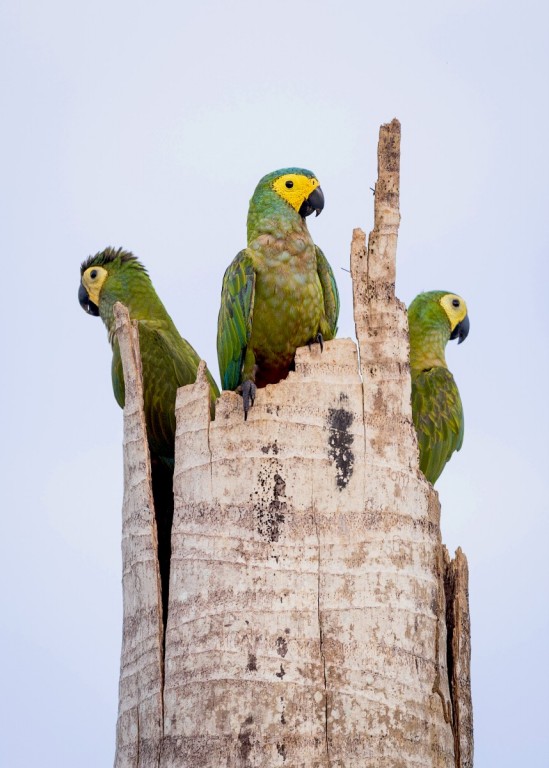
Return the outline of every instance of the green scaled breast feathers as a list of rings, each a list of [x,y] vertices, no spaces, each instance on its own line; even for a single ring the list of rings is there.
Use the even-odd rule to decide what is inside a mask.
[[[218,321],[217,346],[222,388],[229,390],[242,389],[245,416],[253,401],[256,387],[280,381],[292,369],[296,348],[310,343],[333,339],[336,335],[339,310],[339,296],[333,272],[323,253],[310,237],[305,218],[315,211],[318,216],[324,206],[324,197],[318,181],[311,171],[298,168],[287,168],[270,173],[260,180],[250,201],[247,224],[247,248],[240,252],[226,270],[223,280]]]
[[[138,322],[143,381],[145,414],[149,444],[152,456],[173,464],[175,433],[175,400],[177,388],[195,381],[200,358],[191,345],[180,335],[155,290],[145,268],[132,253],[119,249],[108,248],[83,262],[81,269],[81,280],[78,293],[81,306],[90,314],[100,316],[106,326],[113,351],[112,368],[112,380],[115,397],[120,406],[124,406],[124,383],[119,348],[114,332],[113,306],[118,300],[128,308],[131,319]],[[211,393],[212,417],[215,400],[219,393],[213,378],[208,372]]]
[[[458,389],[445,361],[445,348],[448,341],[456,338],[460,344],[467,336],[469,331],[469,319],[465,302],[460,296],[443,291],[432,291],[418,295],[410,306],[408,312],[410,343],[410,358],[412,389],[412,414],[418,440],[420,459],[420,469],[431,483],[435,483],[453,453],[461,449],[464,433],[464,421],[462,404]]]

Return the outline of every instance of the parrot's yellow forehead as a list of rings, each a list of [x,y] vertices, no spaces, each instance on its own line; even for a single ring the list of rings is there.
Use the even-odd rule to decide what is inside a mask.
[[[311,178],[301,174],[289,173],[279,177],[273,182],[272,186],[279,196],[285,200],[298,212],[304,202],[319,185],[319,181],[315,178]]]
[[[459,296],[455,294],[446,294],[439,301],[449,319],[452,332],[458,324],[463,321],[463,320],[467,314],[467,307],[465,301]]]
[[[89,298],[98,308],[99,305],[99,296],[103,285],[108,276],[108,272],[104,267],[98,266],[90,266],[83,274],[81,280],[82,284],[86,290]]]

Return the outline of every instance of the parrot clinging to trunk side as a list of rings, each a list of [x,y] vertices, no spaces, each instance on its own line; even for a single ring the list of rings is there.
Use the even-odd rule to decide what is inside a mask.
[[[138,322],[146,427],[151,460],[153,493],[158,527],[159,556],[165,619],[167,605],[171,528],[173,516],[173,484],[175,429],[175,401],[177,388],[195,382],[200,358],[191,345],[181,336],[156,293],[146,270],[133,254],[122,249],[107,248],[86,260],[81,266],[81,280],[78,293],[79,302],[85,311],[94,316],[100,316],[108,330],[108,337],[113,350],[112,367],[112,381],[115,398],[120,406],[124,406],[125,396],[123,372],[119,347],[115,332],[113,307],[117,300],[127,307],[131,319]],[[214,380],[208,372],[210,388],[212,417],[219,392]]]
[[[217,346],[222,388],[228,390],[242,389],[245,419],[254,400],[256,387],[281,381],[293,367],[296,348],[314,342],[333,339],[336,333],[339,310],[339,295],[332,270],[324,255],[309,234],[305,218],[315,211],[318,216],[324,205],[324,197],[317,179],[311,171],[298,168],[287,168],[270,173],[260,180],[250,201],[247,223],[247,247],[238,254],[226,270],[223,280],[218,321]]]
[[[431,483],[435,483],[454,451],[459,451],[463,443],[464,429],[463,409],[458,389],[445,361],[445,348],[448,341],[458,339],[458,345],[467,337],[469,330],[469,319],[465,302],[460,296],[443,291],[432,291],[418,295],[408,309],[412,395],[412,416],[418,439],[420,459],[420,469]]]

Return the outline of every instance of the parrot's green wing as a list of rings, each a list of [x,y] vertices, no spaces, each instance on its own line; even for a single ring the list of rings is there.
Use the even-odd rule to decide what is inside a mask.
[[[175,400],[177,388],[195,382],[200,359],[194,349],[186,340],[167,329],[165,323],[145,320],[138,321],[140,352],[143,372],[145,413],[151,452],[161,458],[173,458],[173,444],[175,432]],[[123,372],[118,343],[116,338],[113,345],[112,378],[113,388],[116,400],[123,408],[125,397]],[[213,404],[218,393],[217,387],[211,375],[207,372]]]
[[[443,367],[435,367],[412,377],[412,408],[414,424],[417,432],[420,454],[420,469],[431,483],[435,483],[454,451],[459,451],[463,443],[464,429],[464,419],[461,399],[453,377],[449,370]]]
[[[221,297],[221,303],[218,320],[217,348],[222,390],[234,390],[241,382],[242,367],[247,346],[251,334],[256,277],[252,258],[246,249],[237,255],[224,274]]]
[[[114,336],[113,343],[113,353],[111,369],[112,384],[115,398],[118,404],[122,408],[124,408],[125,402],[125,391],[123,370],[119,346],[117,338]]]
[[[331,334],[330,338],[335,338],[337,331],[337,325],[340,306],[338,288],[331,267],[319,246],[315,246],[317,259],[317,270],[323,291],[324,297],[324,305],[326,317],[330,326]]]

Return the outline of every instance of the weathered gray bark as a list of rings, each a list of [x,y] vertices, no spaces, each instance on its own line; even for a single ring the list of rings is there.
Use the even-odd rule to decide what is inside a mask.
[[[123,363],[125,386],[124,432],[124,487],[122,537],[123,583],[123,628],[116,755],[115,764],[120,768],[158,765],[158,757],[162,736],[163,636],[159,570],[155,519],[151,482],[151,467],[146,435],[138,335],[137,330],[130,322],[127,309],[117,302],[114,307],[117,334]]]
[[[450,687],[453,709],[454,748],[457,768],[473,768],[473,719],[470,676],[471,644],[470,622],[468,592],[468,567],[467,560],[460,547],[456,552],[456,557],[452,560],[444,546],[443,550],[444,566],[444,579],[446,595],[446,612],[448,639],[448,654]]]
[[[298,349],[295,370],[284,382],[260,390],[247,422],[243,422],[240,396],[225,391],[218,402],[215,422],[210,423],[208,387],[204,376],[178,392],[174,520],[166,649],[162,649],[158,569],[151,563],[155,542],[150,490],[143,492],[150,474],[142,422],[137,440],[131,419],[137,404],[126,406],[125,426],[127,467],[124,524],[130,547],[124,551],[124,635],[116,766],[204,767],[269,766],[339,767],[396,766],[472,766],[472,726],[469,675],[469,637],[466,560],[461,553],[451,562],[441,544],[439,498],[418,470],[417,446],[411,418],[406,311],[394,296],[398,220],[400,126],[397,121],[381,128],[374,228],[366,248],[364,233],[355,229],[351,250],[356,329],[360,353],[352,340],[332,340],[323,350]],[[129,446],[139,449],[139,459],[130,464]],[[131,525],[139,509],[144,521]]]

